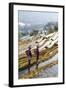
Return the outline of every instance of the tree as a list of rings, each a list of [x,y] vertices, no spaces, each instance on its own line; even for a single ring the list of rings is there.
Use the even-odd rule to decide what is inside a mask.
[[[30,36],[36,36],[38,34],[38,30],[33,30],[30,34]]]
[[[54,28],[55,31],[58,31],[58,25],[55,25]]]

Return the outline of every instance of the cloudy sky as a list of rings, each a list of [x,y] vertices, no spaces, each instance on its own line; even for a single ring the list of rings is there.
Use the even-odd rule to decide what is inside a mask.
[[[32,24],[46,24],[48,22],[57,22],[58,20],[58,13],[56,12],[46,12],[42,11],[44,12],[38,11],[39,12],[31,11],[24,11],[20,10],[22,11],[18,11],[18,19],[19,23]]]

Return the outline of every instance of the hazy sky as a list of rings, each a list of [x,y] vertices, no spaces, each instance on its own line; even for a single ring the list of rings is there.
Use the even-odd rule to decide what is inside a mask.
[[[58,13],[56,12],[43,12],[45,11],[42,12],[38,11],[40,12],[30,11],[24,11],[20,10],[22,11],[18,11],[18,18],[19,22],[25,23],[28,24],[28,23],[31,24],[46,24],[48,22],[57,22],[58,20]]]

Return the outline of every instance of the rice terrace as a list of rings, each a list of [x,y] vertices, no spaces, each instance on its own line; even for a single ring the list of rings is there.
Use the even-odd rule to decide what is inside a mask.
[[[26,11],[19,11],[18,24],[18,78],[21,79],[25,79],[38,78],[42,78],[57,77],[58,75],[58,18],[57,13],[53,12],[54,13],[50,12],[42,12]],[[43,17],[43,18],[40,17],[44,16]]]

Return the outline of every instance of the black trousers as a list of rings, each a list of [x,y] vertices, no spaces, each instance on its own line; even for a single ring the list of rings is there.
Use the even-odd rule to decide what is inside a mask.
[[[30,60],[28,60],[28,72],[30,72]]]
[[[36,69],[38,69],[38,61],[39,57],[37,57],[36,60]]]

